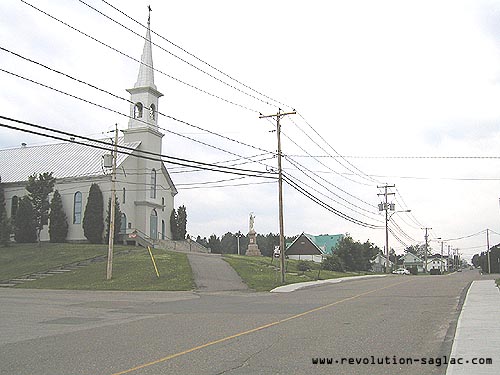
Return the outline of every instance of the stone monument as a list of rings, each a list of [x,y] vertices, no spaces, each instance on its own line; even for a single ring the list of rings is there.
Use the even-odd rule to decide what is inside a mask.
[[[249,231],[248,235],[249,241],[248,247],[246,253],[247,256],[262,256],[262,255],[258,247],[256,239],[256,234],[257,234],[254,228],[254,224],[255,218],[252,211],[252,213],[250,213],[249,226]]]

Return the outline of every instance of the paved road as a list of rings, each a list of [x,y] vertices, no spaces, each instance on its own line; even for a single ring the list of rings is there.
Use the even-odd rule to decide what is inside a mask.
[[[393,276],[328,285],[289,293],[259,293],[237,292],[201,293],[134,293],[9,290],[0,290],[0,373],[12,375],[37,374],[138,374],[333,374],[444,374],[444,367],[432,365],[367,364],[363,365],[349,364],[347,358],[389,358],[390,362],[404,358],[441,357],[450,353],[453,334],[459,310],[459,302],[471,280],[481,278],[475,270],[449,276]],[[333,365],[312,365],[312,358],[333,358]]]
[[[203,292],[228,291],[247,291],[248,287],[243,282],[239,276],[231,266],[222,259],[221,255],[217,254],[208,254],[191,252],[193,253],[187,253],[188,259],[192,269],[195,282],[197,286],[197,290]]]

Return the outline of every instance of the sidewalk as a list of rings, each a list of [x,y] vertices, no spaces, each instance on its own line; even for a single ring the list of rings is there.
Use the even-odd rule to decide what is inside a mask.
[[[500,374],[500,325],[499,321],[500,311],[500,292],[496,285],[494,280],[482,280],[473,282],[468,292],[459,317],[451,353],[450,358],[463,358],[463,364],[448,364],[446,375],[453,375],[472,374],[476,375],[491,374]],[[473,364],[472,362],[483,363],[485,358],[492,358],[492,364]]]

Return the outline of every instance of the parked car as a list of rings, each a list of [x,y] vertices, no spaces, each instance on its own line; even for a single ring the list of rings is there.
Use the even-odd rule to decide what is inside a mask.
[[[404,268],[400,268],[392,272],[393,274],[410,275],[410,271]]]

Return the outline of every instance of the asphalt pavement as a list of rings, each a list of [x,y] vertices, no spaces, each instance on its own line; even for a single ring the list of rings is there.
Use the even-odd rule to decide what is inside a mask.
[[[443,357],[450,358],[456,326],[462,327],[468,318],[458,315],[472,305],[476,283],[465,298],[471,281],[489,279],[472,271],[447,276],[394,276],[352,280],[306,288],[289,293],[256,293],[237,291],[209,293],[189,292],[110,292],[30,290],[12,288],[0,290],[0,373],[8,375],[101,375],[197,374],[201,375],[284,374],[366,374],[375,375],[403,373],[413,375],[442,375],[446,373]],[[493,369],[499,374],[500,353],[492,344]],[[488,351],[469,352],[476,356],[491,356]],[[489,340],[485,337],[482,345],[489,349]],[[479,366],[468,373],[477,374]],[[434,363],[422,364],[422,358]]]

